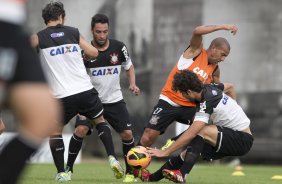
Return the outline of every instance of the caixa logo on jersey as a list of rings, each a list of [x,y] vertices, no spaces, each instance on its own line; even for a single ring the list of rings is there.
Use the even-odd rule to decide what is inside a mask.
[[[193,70],[193,72],[200,76],[205,80],[208,78],[208,74],[202,69],[198,67],[195,67]]]
[[[92,76],[99,76],[112,75],[119,74],[119,72],[118,68],[105,68],[103,69],[96,69],[92,70]]]
[[[68,53],[77,52],[78,52],[78,48],[74,45],[67,45],[69,46],[64,46],[51,49],[50,51],[50,55],[53,56],[64,54]]]

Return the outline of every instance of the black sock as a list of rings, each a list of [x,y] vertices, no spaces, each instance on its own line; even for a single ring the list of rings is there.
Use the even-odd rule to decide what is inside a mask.
[[[124,157],[126,168],[126,174],[128,173],[132,173],[132,168],[128,165],[127,161],[126,156],[129,150],[134,147],[134,138],[130,139],[132,140],[122,140],[122,146]]]
[[[184,162],[181,168],[180,167],[180,171],[184,177],[187,174],[189,174],[193,167],[199,157],[204,145],[204,139],[200,136],[196,136],[191,142],[188,146],[187,148],[187,152],[184,159]]]
[[[26,164],[26,162],[29,158],[36,150],[37,146],[30,144],[29,144],[28,140],[24,140],[24,138],[17,136],[6,145],[2,151],[0,155],[0,183],[3,184],[13,184],[17,183],[17,181],[21,173],[21,172]]]
[[[111,131],[107,123],[103,122],[104,123],[100,123],[96,125],[96,130],[97,128],[99,138],[100,138],[103,143],[105,148],[108,155],[108,156],[111,155],[115,157],[116,157],[113,144],[112,136]]]
[[[62,172],[64,172],[64,151],[65,149],[63,140],[62,135],[55,135],[50,137],[49,142],[50,147],[54,162],[57,169],[57,173]]]
[[[70,141],[69,146],[68,158],[67,165],[68,169],[72,172],[73,172],[73,166],[76,159],[79,153],[79,152],[81,149],[83,141],[83,138],[76,136],[78,135],[73,134],[73,135]]]
[[[168,160],[160,169],[150,175],[149,181],[158,181],[162,179],[163,179],[163,175],[162,173],[163,169],[167,169],[174,170],[178,169],[182,166],[183,162],[183,161],[180,155],[179,156],[173,157]]]

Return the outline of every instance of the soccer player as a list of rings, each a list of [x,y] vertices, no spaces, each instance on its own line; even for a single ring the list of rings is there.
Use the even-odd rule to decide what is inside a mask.
[[[92,45],[99,50],[99,56],[92,62],[86,62],[85,65],[91,78],[91,82],[98,92],[104,108],[104,117],[120,136],[122,141],[122,148],[126,165],[126,175],[123,181],[126,182],[132,182],[136,179],[126,161],[126,154],[134,145],[134,138],[132,132],[132,124],[129,119],[129,115],[122,93],[120,83],[120,78],[121,68],[125,69],[129,82],[129,91],[130,89],[135,96],[139,95],[140,91],[135,82],[135,73],[134,66],[129,55],[126,45],[120,41],[108,38],[109,30],[109,20],[107,16],[103,14],[97,14],[92,17],[91,26],[91,31],[93,36]]]
[[[168,160],[158,171],[151,175],[146,171],[142,172],[143,180],[152,181],[158,181],[164,177],[172,181],[179,183],[185,182],[185,176],[190,173],[199,156],[203,157],[206,160],[214,160],[222,158],[226,156],[241,156],[247,154],[251,148],[253,143],[253,137],[250,128],[250,121],[240,106],[229,96],[222,92],[225,87],[222,83],[210,85],[204,85],[195,73],[187,70],[184,70],[175,74],[172,84],[173,90],[178,91],[186,98],[197,103],[197,109],[193,123],[191,125],[171,146],[164,150],[160,150],[153,148],[148,148],[148,152],[153,156],[160,157],[166,157],[175,151],[185,146],[186,150],[179,155]]]
[[[154,108],[149,123],[147,124],[143,134],[138,144],[146,147],[152,145],[160,134],[164,133],[166,129],[172,122],[176,121],[188,124],[192,122],[196,111],[194,102],[192,102],[188,99],[184,98],[180,92],[176,92],[171,89],[173,77],[179,70],[188,70],[192,71],[198,75],[201,81],[205,83],[218,82],[220,73],[218,63],[222,62],[229,54],[230,50],[230,46],[227,40],[220,37],[213,40],[207,50],[203,49],[202,36],[209,33],[220,30],[232,31],[230,32],[235,35],[238,29],[235,25],[224,24],[222,25],[216,25],[200,26],[195,28],[188,47],[180,57],[177,63],[169,75],[165,85],[160,95],[158,103]]]
[[[103,106],[98,96],[98,92],[94,89],[91,83],[90,78],[86,72],[81,53],[81,48],[83,49],[86,56],[92,58],[96,58],[98,54],[97,49],[87,42],[80,34],[78,29],[64,25],[65,15],[65,11],[62,2],[50,2],[42,11],[42,16],[47,28],[32,36],[32,42],[34,47],[39,47],[43,60],[42,64],[52,88],[53,95],[61,101],[63,106],[64,118],[62,126],[55,131],[50,138],[49,142],[55,165],[57,169],[57,173],[55,180],[64,182],[71,180],[72,168],[64,168],[64,144],[62,136],[63,126],[67,124],[71,119],[79,113],[90,119],[92,124],[96,125],[99,136],[103,143],[109,156],[111,168],[118,179],[123,176],[122,167],[116,158],[112,138],[111,131],[109,127],[105,122],[103,115]],[[82,146],[82,142],[84,137],[91,128],[90,124],[81,124],[76,127],[70,142],[71,146],[69,149],[69,162],[74,162]]]
[[[14,113],[19,123],[18,134],[5,146],[0,154],[0,184],[13,184],[17,183],[19,177],[25,166],[28,159],[39,147],[45,138],[47,138],[57,127],[59,119],[59,104],[52,96],[49,88],[46,82],[45,77],[39,59],[30,44],[29,38],[22,28],[25,18],[25,5],[26,1],[22,0],[13,1],[9,0],[0,0],[0,88],[0,107],[4,104]]]

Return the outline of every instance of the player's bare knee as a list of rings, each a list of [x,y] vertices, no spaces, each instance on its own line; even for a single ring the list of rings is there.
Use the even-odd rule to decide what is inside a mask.
[[[121,139],[124,140],[131,140],[133,137],[132,131],[130,130],[124,130],[124,131],[120,133]]]
[[[147,147],[152,145],[155,141],[159,135],[160,133],[159,131],[148,128],[146,128],[141,138],[140,142],[142,146]]]
[[[202,137],[203,137],[203,139],[207,142],[212,145],[215,145],[217,140],[218,130],[216,126],[214,125],[208,125],[210,126],[205,126],[200,132],[198,135]]]
[[[141,138],[140,142],[142,146],[146,147],[151,146],[154,142],[152,141],[156,139],[151,135],[153,134],[143,134],[143,136]]]
[[[208,132],[208,131],[205,126],[198,134],[199,136],[203,137],[203,138],[207,136]]]
[[[74,132],[76,136],[81,137],[81,138],[86,136],[88,131],[89,131],[89,128],[88,127],[83,125],[80,125],[76,127]]]

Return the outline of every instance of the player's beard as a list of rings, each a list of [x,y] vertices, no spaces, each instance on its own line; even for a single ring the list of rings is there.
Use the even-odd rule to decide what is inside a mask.
[[[107,43],[107,39],[105,40],[99,40],[101,41],[97,40],[97,42],[95,39],[95,43],[100,47],[106,46],[104,45]]]

